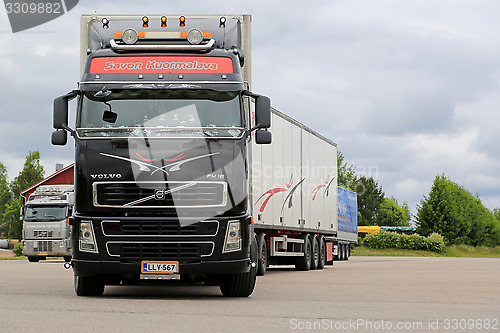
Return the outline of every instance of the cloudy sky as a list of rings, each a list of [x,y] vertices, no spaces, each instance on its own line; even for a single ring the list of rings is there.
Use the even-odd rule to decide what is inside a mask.
[[[253,1],[99,1],[81,0],[79,4],[67,14],[53,21],[26,31],[12,34],[5,8],[0,7],[0,161],[6,165],[11,179],[18,175],[29,151],[39,150],[47,174],[53,173],[56,163],[71,164],[73,157],[73,146],[55,147],[50,144],[53,98],[74,89],[79,78],[79,18],[81,14],[97,13],[118,14],[132,13],[139,14],[252,14],[253,91],[271,96],[273,106],[335,141],[348,162],[357,167],[358,172],[375,177],[387,195],[409,203],[413,214],[416,205],[429,191],[435,176],[444,174],[480,198],[489,209],[500,207],[500,181],[496,174],[500,169],[500,132],[498,128],[500,105],[500,2],[495,0],[435,0],[403,1],[399,0]]]

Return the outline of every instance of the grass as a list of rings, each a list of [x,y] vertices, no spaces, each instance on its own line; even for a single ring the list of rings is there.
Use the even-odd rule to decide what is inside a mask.
[[[438,253],[429,251],[398,249],[393,248],[385,249],[370,249],[363,245],[355,248],[355,252],[351,252],[353,256],[402,256],[425,257],[457,257],[480,258],[500,258],[500,246],[492,247],[476,247],[465,245],[459,245],[447,246],[443,252],[444,253]]]

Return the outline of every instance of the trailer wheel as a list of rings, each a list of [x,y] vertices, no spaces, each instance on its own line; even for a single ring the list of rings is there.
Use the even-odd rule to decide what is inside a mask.
[[[326,263],[326,243],[324,238],[325,237],[321,235],[319,238],[320,249],[319,258],[317,269],[321,270],[322,269],[323,269]]]
[[[310,236],[307,234],[302,238],[304,238],[303,255],[300,257],[298,257],[295,266],[297,270],[302,271],[307,271],[310,269],[311,265],[311,257],[312,251],[311,240]]]
[[[267,253],[267,246],[266,237],[265,233],[260,233],[258,236],[258,253],[257,272],[257,276],[264,276],[266,272],[268,260]]]
[[[105,286],[104,282],[102,278],[98,276],[84,276],[74,275],[74,285],[75,291],[78,296],[102,296]]]
[[[350,244],[347,244],[346,247],[346,260],[350,260],[349,259],[351,255],[351,248]]]
[[[29,256],[27,257],[29,262],[39,262],[40,258],[37,256]]]
[[[312,248],[311,263],[310,269],[312,270],[316,270],[317,269],[319,265],[320,249],[319,240],[317,235],[313,235],[311,244]]]
[[[347,260],[347,250],[348,252],[347,245],[345,244],[341,245],[343,246],[342,259],[343,261]]]

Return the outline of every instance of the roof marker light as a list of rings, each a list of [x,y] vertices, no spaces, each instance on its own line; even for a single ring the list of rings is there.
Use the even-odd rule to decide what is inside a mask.
[[[161,27],[165,28],[167,25],[167,18],[166,16],[162,16],[161,19]]]
[[[144,29],[145,28],[147,28],[148,27],[149,19],[147,16],[144,16],[142,19]]]
[[[226,20],[226,16],[225,18],[224,16],[220,18],[220,22],[219,27],[221,28],[225,28]]]
[[[185,24],[186,20],[185,16],[181,16],[179,19],[180,25],[179,23],[180,27],[185,27]]]
[[[108,29],[109,27],[109,20],[107,18],[103,18],[101,21],[103,25],[104,30],[105,29]]]

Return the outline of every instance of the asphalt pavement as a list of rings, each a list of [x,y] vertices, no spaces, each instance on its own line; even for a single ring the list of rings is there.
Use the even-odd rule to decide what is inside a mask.
[[[251,297],[231,299],[222,297],[217,287],[200,285],[136,286],[107,286],[103,297],[77,297],[73,290],[73,272],[63,268],[63,260],[53,260],[31,263],[24,261],[0,261],[0,332],[293,332],[297,331],[358,332],[500,332],[500,259],[385,257],[351,257],[349,261],[337,262],[321,271],[297,272],[291,267],[271,267],[264,277],[258,277],[257,286]]]

